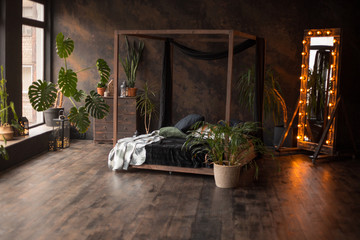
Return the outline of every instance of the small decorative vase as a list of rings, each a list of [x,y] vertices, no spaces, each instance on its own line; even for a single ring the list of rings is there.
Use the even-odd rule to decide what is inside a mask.
[[[8,140],[12,140],[14,135],[14,132],[11,126],[7,123],[3,125],[0,128],[0,141],[4,141],[4,139],[8,141]]]
[[[233,188],[238,187],[240,183],[240,179],[241,167],[240,165],[228,166],[224,165],[214,164],[214,173],[215,183],[217,187],[222,188]]]
[[[97,92],[100,96],[104,96],[104,91],[105,93],[106,88],[97,88]]]
[[[128,96],[131,97],[135,97],[136,96],[137,88],[128,88]]]

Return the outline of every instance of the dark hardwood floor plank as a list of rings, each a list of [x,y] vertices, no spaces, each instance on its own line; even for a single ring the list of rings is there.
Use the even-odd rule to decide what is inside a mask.
[[[113,172],[107,168],[107,156],[112,146],[107,144],[95,145],[90,140],[74,141],[69,149],[41,154],[15,167],[0,173],[0,239],[127,239],[222,239],[226,240],[239,239],[327,239],[360,239],[360,160],[321,160],[314,166],[305,154],[277,156],[277,161],[263,159],[259,161],[259,179],[255,181],[245,175],[243,185],[235,189],[221,189],[216,187],[212,176],[205,176],[162,172],[136,169]]]

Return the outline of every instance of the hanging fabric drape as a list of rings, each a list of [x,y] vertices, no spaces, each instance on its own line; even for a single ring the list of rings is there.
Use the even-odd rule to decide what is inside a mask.
[[[228,57],[228,50],[220,52],[204,52],[193,49],[174,41],[174,40],[168,39],[165,41],[164,50],[163,65],[162,80],[160,94],[160,103],[159,124],[159,128],[172,125],[172,76],[171,65],[172,67],[171,58],[171,53],[170,42],[176,47],[184,54],[193,58],[204,60],[214,60]],[[256,40],[247,40],[235,46],[234,47],[234,54],[239,53],[256,44]]]
[[[228,56],[228,50],[227,50],[220,52],[204,52],[192,49],[175,41],[172,40],[171,43],[176,47],[184,54],[193,58],[204,60],[214,60],[218,59],[227,58]],[[254,40],[249,39],[235,46],[234,47],[234,54],[235,54],[239,53],[256,44],[256,41]]]
[[[163,69],[162,74],[162,78],[160,94],[160,101],[159,124],[159,128],[165,127],[166,126],[170,126],[172,123],[172,83],[171,60],[171,54],[170,41],[168,38],[165,42],[164,46]]]

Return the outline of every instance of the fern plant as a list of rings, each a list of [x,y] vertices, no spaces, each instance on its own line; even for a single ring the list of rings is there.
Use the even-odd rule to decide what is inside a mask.
[[[29,87],[29,92],[28,92],[31,105],[37,111],[44,111],[53,106],[58,107],[62,107],[62,100],[63,96],[68,97],[73,106],[71,109],[68,117],[70,122],[78,129],[80,133],[85,133],[90,125],[90,121],[89,116],[99,119],[106,117],[109,111],[109,106],[105,103],[104,99],[93,90],[88,95],[82,90],[77,89],[78,78],[77,77],[77,73],[96,67],[100,77],[100,82],[107,84],[110,76],[110,69],[105,60],[99,58],[96,62],[96,66],[86,68],[76,72],[67,66],[67,60],[74,50],[74,42],[71,38],[66,37],[60,32],[56,38],[56,52],[59,57],[64,60],[64,66],[60,68],[58,75],[58,81],[56,86],[56,84],[40,80],[32,83]],[[85,99],[85,106],[81,105],[82,99]],[[80,106],[75,105],[77,101]]]
[[[251,122],[240,123],[234,126],[230,126],[227,122],[222,121],[218,124],[213,124],[202,122],[195,123],[194,129],[187,137],[186,141],[182,147],[191,151],[193,155],[199,154],[203,154],[206,156],[206,160],[221,165],[227,165],[231,166],[235,165],[246,166],[249,162],[249,158],[246,158],[247,154],[251,154],[253,149],[258,153],[262,154],[266,152],[263,142],[258,138],[255,135],[259,127],[259,123]]]

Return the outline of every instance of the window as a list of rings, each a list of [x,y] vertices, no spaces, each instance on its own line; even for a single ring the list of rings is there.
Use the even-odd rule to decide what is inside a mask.
[[[44,34],[45,28],[45,18],[44,5],[38,1],[22,0],[23,5],[22,14],[23,18],[22,31],[22,110],[23,116],[27,117],[31,126],[41,123],[43,123],[43,116],[42,112],[38,112],[33,109],[29,101],[28,94],[28,88],[31,83],[39,79],[44,80],[45,66],[44,67],[45,61],[44,62],[45,54],[45,38]]]

